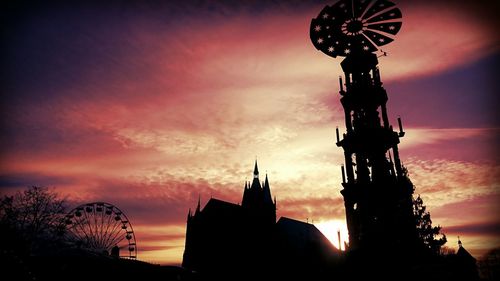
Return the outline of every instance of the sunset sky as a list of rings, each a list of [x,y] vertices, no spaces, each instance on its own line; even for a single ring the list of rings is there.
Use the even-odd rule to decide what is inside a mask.
[[[70,207],[93,201],[109,202],[124,210],[136,232],[139,259],[164,264],[180,264],[184,248],[185,224],[188,208],[195,208],[199,195],[203,205],[212,197],[240,203],[245,180],[252,179],[253,163],[257,157],[260,171],[268,174],[272,193],[277,197],[278,215],[315,223],[327,236],[341,228],[345,240],[345,218],[341,187],[340,166],[343,162],[343,151],[335,145],[335,126],[344,131],[343,114],[338,93],[341,58],[333,59],[316,50],[309,39],[309,23],[329,1],[160,1],[112,1],[81,3],[66,1],[34,6],[13,1],[0,10],[2,45],[1,57],[0,194],[9,194],[32,185],[46,186],[67,197]],[[496,27],[500,25],[490,1],[441,1],[397,1],[403,14],[403,26],[394,42],[382,48],[389,56],[379,58],[382,80],[389,96],[388,108],[391,124],[401,115],[406,132],[400,147],[401,157],[415,186],[431,213],[434,225],[441,225],[449,240],[447,246],[456,248],[459,234],[465,248],[477,257],[500,244],[500,167],[498,101],[500,90],[497,71],[500,51]]]

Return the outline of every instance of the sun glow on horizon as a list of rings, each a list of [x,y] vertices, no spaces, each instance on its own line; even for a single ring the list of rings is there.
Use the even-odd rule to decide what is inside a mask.
[[[337,220],[331,220],[325,221],[315,224],[315,225],[325,236],[337,249],[345,250],[344,244],[349,242],[348,239],[348,231],[347,226],[345,220],[341,220],[335,219]],[[340,238],[341,248],[340,248],[338,235],[338,231],[340,231]]]

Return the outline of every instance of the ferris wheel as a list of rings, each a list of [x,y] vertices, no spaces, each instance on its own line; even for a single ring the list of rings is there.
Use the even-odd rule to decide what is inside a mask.
[[[66,216],[65,220],[67,241],[77,247],[86,249],[94,252],[103,253],[117,257],[136,259],[137,255],[137,248],[135,236],[131,223],[125,214],[118,208],[111,204],[103,202],[94,202],[80,205],[69,212]],[[129,254],[121,254],[122,250]]]

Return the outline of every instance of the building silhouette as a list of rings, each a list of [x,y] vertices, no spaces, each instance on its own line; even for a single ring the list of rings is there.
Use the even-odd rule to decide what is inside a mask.
[[[252,182],[245,182],[241,205],[228,202],[213,198],[209,200],[202,210],[199,199],[195,212],[188,211],[185,248],[182,266],[211,278],[235,279],[240,280],[255,277],[271,276],[275,277],[300,274],[309,274],[313,272],[321,272],[320,269],[331,268],[331,264],[338,262],[341,254],[314,225],[289,218],[282,217],[276,223],[276,199],[272,199],[269,182],[267,174],[264,181],[260,183],[257,161],[255,163]]]
[[[455,271],[459,276],[465,280],[479,280],[479,276],[477,266],[477,260],[463,247],[462,243],[459,238],[458,243],[458,249],[455,255]]]

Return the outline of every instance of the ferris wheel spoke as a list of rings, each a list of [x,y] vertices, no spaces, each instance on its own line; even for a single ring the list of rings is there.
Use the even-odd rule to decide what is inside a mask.
[[[96,205],[94,204],[92,212],[94,220],[95,234],[96,234],[95,236],[96,244],[100,247],[102,246],[100,242],[99,232],[97,220],[96,211]]]
[[[82,239],[82,241],[84,241],[88,244],[90,240],[90,236],[85,229],[85,225],[83,220],[80,220],[75,226],[75,230],[77,225],[78,226],[83,234],[84,234],[85,239]],[[79,231],[75,232],[78,233],[79,233]]]
[[[85,219],[86,217],[85,221],[87,224],[89,233],[90,233],[89,237],[94,237],[95,235],[95,234],[92,227],[90,220],[88,217],[86,208],[84,211]],[[96,245],[94,243],[94,241],[92,241],[94,248]],[[93,240],[92,238],[91,240]]]
[[[96,234],[97,232],[96,238],[98,242],[100,248],[101,247],[102,249],[102,240],[103,240],[101,228],[102,223],[101,222],[99,219],[100,216],[102,216],[102,211],[100,215],[95,208],[94,211],[95,211],[94,218],[96,230]]]
[[[82,227],[84,224],[86,229],[87,228],[90,234],[93,235],[91,226],[87,215],[85,210],[83,210],[84,218],[82,221]]]
[[[101,218],[101,235],[103,243],[104,244],[105,244],[107,232],[111,223],[111,220],[113,216],[113,213],[109,214],[106,214],[104,210],[103,211]]]
[[[101,238],[103,245],[106,245],[109,237],[108,236],[108,232],[111,222],[110,218],[113,216],[108,216],[107,222],[106,223],[106,227],[104,227],[104,222],[103,225],[103,229],[102,233]]]
[[[118,245],[119,243],[125,239],[125,235],[122,234],[124,233],[116,233],[115,235],[109,244],[110,247],[113,247],[114,245]]]
[[[114,235],[116,235],[116,233],[120,233],[121,225],[122,225],[121,221],[115,221],[115,223],[111,231],[106,234],[107,237],[105,241],[105,244],[108,245],[108,243],[111,247],[115,246],[112,244],[113,236]]]
[[[104,218],[105,210],[104,212],[104,207],[103,205],[101,212],[100,210],[100,214],[99,218],[100,218],[99,226],[100,240],[103,241],[104,239],[104,234],[103,230],[104,226]]]
[[[122,241],[126,234],[126,226],[127,227],[125,222],[121,220],[119,222],[119,231],[115,233],[111,240],[112,245],[113,244],[117,244],[121,241]],[[119,239],[122,234],[121,239],[118,240],[120,241],[115,241],[117,236]],[[125,231],[122,231],[120,230],[122,229]],[[124,226],[125,228],[122,227]],[[123,233],[124,232],[125,232],[125,234]]]
[[[85,229],[86,224],[80,224],[79,226],[82,233],[83,233],[85,237],[86,238],[81,240],[86,243],[88,247],[92,247],[95,245],[92,245],[92,238],[91,240],[92,235],[90,235],[89,231]]]
[[[98,238],[97,233],[95,227],[95,225],[93,225],[91,220],[88,220],[87,223],[89,230],[90,233],[89,238],[90,243],[95,250],[98,250],[102,247],[100,247]]]
[[[114,215],[113,217],[114,213],[112,211],[111,213],[108,217],[108,219],[106,223],[106,228],[104,232],[104,236],[109,230],[109,228],[111,224],[112,218],[114,222]]]
[[[71,240],[71,242],[75,242],[84,240],[86,239],[84,235],[83,237],[79,232],[69,232],[68,237],[69,240]]]

